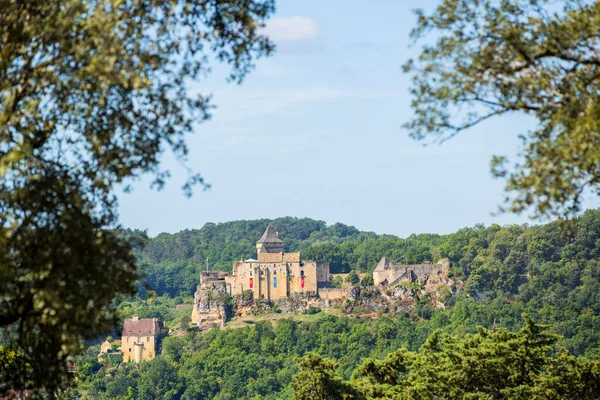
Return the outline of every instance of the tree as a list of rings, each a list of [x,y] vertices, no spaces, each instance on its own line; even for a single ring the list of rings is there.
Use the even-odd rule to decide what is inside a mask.
[[[351,285],[355,285],[359,283],[360,282],[360,278],[354,269],[346,276],[345,281],[345,282],[351,284]]]
[[[336,372],[337,364],[314,353],[310,353],[298,359],[301,371],[295,376],[291,385],[294,391],[294,399],[301,400],[317,399],[318,400],[341,399],[349,399],[360,398],[352,386],[342,380]]]
[[[153,187],[161,188],[170,174],[159,167],[160,156],[168,149],[184,162],[187,154],[185,139],[196,124],[210,117],[209,98],[189,92],[189,83],[208,71],[212,55],[231,66],[230,79],[239,83],[250,70],[256,57],[270,53],[273,45],[258,31],[273,10],[273,0],[107,0],[25,1],[0,0],[0,203],[0,327],[5,344],[28,360],[29,370],[27,386],[53,391],[65,381],[67,357],[80,351],[82,341],[104,335],[117,321],[111,304],[116,293],[131,294],[136,276],[136,261],[126,236],[105,229],[117,225],[115,187],[126,187],[135,178],[148,172],[154,176]],[[201,176],[191,172],[183,190],[188,195],[194,183],[206,186]]]
[[[331,398],[353,398],[386,399],[404,398],[415,399],[433,398],[440,399],[473,398],[518,399],[592,399],[600,397],[600,362],[575,357],[556,345],[559,336],[548,333],[549,326],[536,324],[524,314],[526,326],[515,334],[503,328],[496,331],[479,328],[478,333],[464,336],[449,336],[437,331],[429,337],[420,354],[401,349],[390,354],[382,361],[366,359],[355,372],[350,381],[344,381],[335,372],[335,366],[315,355],[301,363],[301,373],[303,384],[299,384],[300,377],[296,378],[293,385],[297,398],[308,398],[307,393],[322,393],[325,389]]]
[[[491,169],[496,176],[506,178],[507,202],[509,211],[518,212],[533,208],[533,216],[570,216],[580,209],[583,194],[586,189],[600,195],[600,101],[597,94],[600,88],[600,38],[597,33],[600,28],[600,1],[505,0],[500,2],[492,0],[444,0],[430,15],[418,10],[418,22],[411,35],[417,41],[432,33],[436,41],[425,46],[417,60],[408,60],[404,70],[413,74],[412,105],[416,116],[405,125],[416,140],[430,139],[444,141],[469,128],[491,118],[513,113],[527,114],[537,120],[537,127],[522,136],[522,156],[510,166],[506,157],[494,156]]]
[[[369,287],[374,285],[374,279],[372,274],[371,273],[367,273],[367,275],[366,273],[360,281],[362,287]]]

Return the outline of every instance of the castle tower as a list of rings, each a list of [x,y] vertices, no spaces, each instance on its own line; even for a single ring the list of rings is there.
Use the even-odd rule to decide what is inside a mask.
[[[264,233],[260,239],[256,243],[257,253],[282,253],[284,244],[282,240],[278,238],[278,234],[269,224]]]

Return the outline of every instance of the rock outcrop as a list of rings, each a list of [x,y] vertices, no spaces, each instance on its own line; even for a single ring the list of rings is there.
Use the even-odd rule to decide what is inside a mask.
[[[201,283],[197,288],[194,299],[194,307],[192,313],[192,322],[196,324],[202,330],[210,329],[215,326],[224,327],[228,317],[229,312],[228,299],[230,298],[225,281],[222,275],[203,273]]]

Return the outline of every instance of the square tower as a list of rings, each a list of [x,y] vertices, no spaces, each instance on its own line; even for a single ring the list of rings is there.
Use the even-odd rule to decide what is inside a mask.
[[[278,233],[269,224],[261,238],[256,242],[257,254],[265,253],[283,253],[284,242],[278,237]]]

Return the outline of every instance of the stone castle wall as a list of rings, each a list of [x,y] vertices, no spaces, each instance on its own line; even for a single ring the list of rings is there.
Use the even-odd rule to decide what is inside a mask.
[[[326,300],[336,300],[343,299],[347,298],[347,297],[350,292],[351,288],[319,288],[319,298]]]

